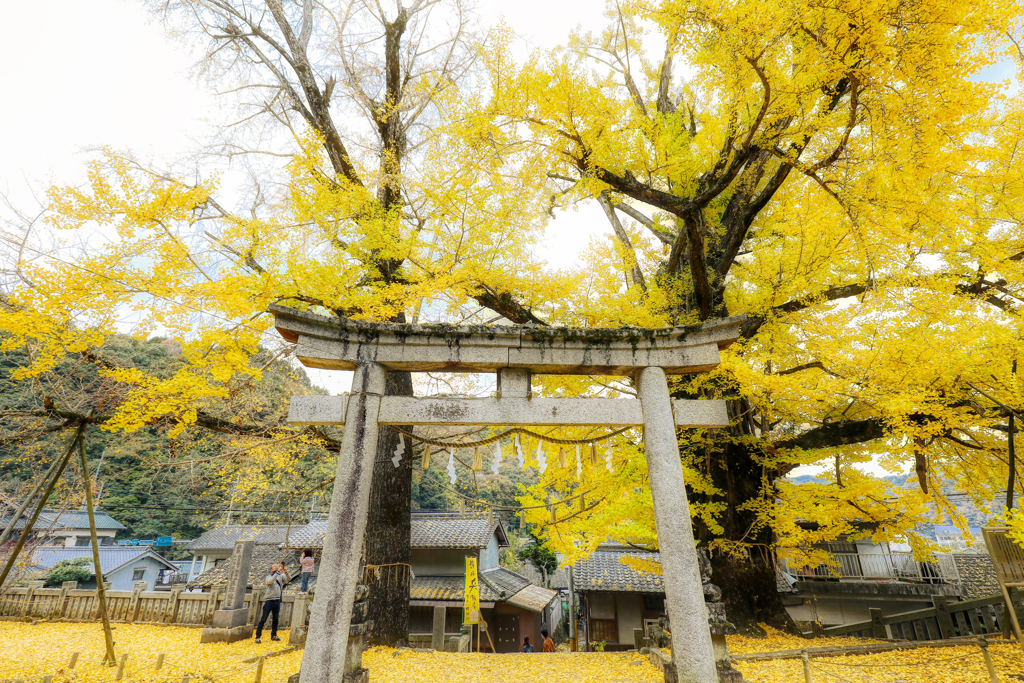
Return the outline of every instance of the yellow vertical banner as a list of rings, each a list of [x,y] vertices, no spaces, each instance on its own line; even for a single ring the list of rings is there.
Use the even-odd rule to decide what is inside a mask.
[[[466,557],[465,587],[464,594],[464,624],[478,624],[480,621],[480,605],[479,588],[477,566],[477,559],[472,557]]]

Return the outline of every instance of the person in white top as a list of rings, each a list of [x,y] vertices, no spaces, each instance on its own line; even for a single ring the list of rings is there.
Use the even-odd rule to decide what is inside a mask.
[[[314,562],[313,551],[310,547],[303,550],[300,563],[301,567],[301,594],[308,594],[309,582],[314,572]]]

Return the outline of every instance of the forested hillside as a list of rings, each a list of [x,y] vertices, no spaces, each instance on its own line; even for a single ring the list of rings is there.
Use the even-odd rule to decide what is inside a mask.
[[[129,528],[119,537],[144,538],[167,535],[191,539],[215,523],[304,523],[312,512],[325,512],[330,498],[336,453],[310,443],[271,455],[250,443],[240,449],[232,436],[207,427],[174,434],[172,425],[155,423],[132,432],[91,430],[86,441],[86,453],[101,507]],[[19,380],[19,369],[26,366],[29,354],[17,349],[0,356],[0,403],[9,411],[22,411],[21,421],[0,422],[0,491],[19,499],[66,446],[66,432],[48,433],[24,423],[47,397],[60,406],[94,407],[101,411],[104,403],[118,400],[106,376],[110,368],[139,369],[156,376],[170,376],[183,362],[177,342],[156,337],[142,342],[125,335],[111,339],[99,349],[64,359],[52,372],[32,382]],[[468,478],[462,469],[459,480],[452,486],[444,472],[444,455],[437,451],[434,465],[424,472],[420,465],[420,450],[416,447],[413,509],[434,510],[460,509],[452,488],[467,496],[500,505],[514,505],[519,484],[535,481],[533,470],[519,470],[509,461],[497,475],[486,470]],[[270,424],[283,422],[291,394],[325,393],[312,385],[302,368],[283,359],[270,359],[260,354],[252,362],[264,369],[258,380],[245,381],[233,391],[233,405],[243,404],[248,421]],[[51,507],[78,507],[82,502],[78,468],[69,467],[51,502]],[[62,383],[49,383],[48,377],[68,377]],[[220,414],[219,419],[231,422],[231,414]],[[338,433],[323,429],[329,437],[338,438]]]
[[[230,424],[233,414],[222,414],[215,402],[211,409],[214,417],[208,427],[174,432],[173,425],[156,422],[131,432],[90,429],[84,445],[101,507],[128,527],[123,537],[150,538],[161,534],[190,539],[216,521],[274,522],[287,519],[304,519],[311,504],[323,508],[335,455],[310,444],[288,451],[286,462],[266,463],[260,461],[267,456],[260,448],[239,449],[233,437],[217,430],[217,420]],[[18,370],[28,363],[28,353],[17,349],[0,356],[0,401],[8,410],[22,413],[0,424],[0,486],[6,494],[19,498],[67,445],[65,431],[47,432],[48,428],[30,421],[42,403],[80,412],[103,412],[105,405],[120,400],[108,375],[137,368],[157,377],[170,376],[183,362],[177,342],[156,338],[141,342],[126,335],[108,339],[104,346],[62,360],[51,372],[30,381],[21,380]],[[317,393],[303,370],[284,360],[256,355],[251,362],[263,370],[258,380],[243,381],[233,389],[233,412],[241,405],[248,419],[271,425],[284,420],[289,396],[296,393]],[[82,504],[79,468],[69,466],[51,501],[50,507],[76,507]],[[294,495],[303,489],[317,489],[304,497]],[[288,479],[276,475],[275,469],[290,475]]]

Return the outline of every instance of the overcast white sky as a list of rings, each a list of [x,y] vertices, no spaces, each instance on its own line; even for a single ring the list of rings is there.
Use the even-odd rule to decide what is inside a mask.
[[[0,0],[6,31],[0,46],[0,87],[5,105],[0,111],[0,185],[23,202],[27,185],[45,187],[53,182],[70,183],[81,180],[86,148],[107,145],[130,148],[155,160],[172,159],[188,150],[191,136],[200,136],[205,129],[204,118],[216,119],[216,100],[201,86],[189,81],[190,58],[181,45],[165,35],[162,25],[153,21],[140,3],[129,0]],[[480,11],[485,26],[495,24],[503,17],[525,40],[519,47],[524,55],[530,47],[551,47],[564,42],[570,30],[581,22],[596,29],[604,25],[601,0],[562,2],[481,0]],[[573,261],[578,248],[574,233],[565,223],[596,220],[604,227],[604,217],[596,207],[593,213],[569,212],[550,233],[558,240],[546,246],[557,262]]]

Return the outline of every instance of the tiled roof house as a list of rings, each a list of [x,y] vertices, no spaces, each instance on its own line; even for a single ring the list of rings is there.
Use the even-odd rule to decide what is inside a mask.
[[[90,525],[87,512],[82,510],[42,510],[33,527],[33,535],[37,538],[43,538],[47,544],[74,547],[91,545]],[[94,512],[98,539],[102,545],[113,545],[116,534],[127,528],[101,509]],[[24,528],[28,516],[24,515],[15,522],[14,529],[19,530]],[[0,518],[0,528],[5,528],[11,519],[11,514]]]
[[[209,589],[212,585],[226,581],[227,564],[237,540],[251,540],[255,543],[253,568],[257,572],[257,558],[268,567],[278,560],[270,560],[270,556],[280,556],[283,561],[290,554],[280,552],[279,547],[288,541],[292,534],[299,532],[303,527],[296,525],[221,525],[208,530],[185,546],[186,550],[192,553],[193,560],[189,568],[189,587]],[[263,564],[259,564],[258,572],[264,570]]]
[[[456,639],[461,629],[465,579],[465,557],[477,557],[480,583],[481,613],[492,629],[495,649],[500,652],[518,652],[525,635],[536,643],[542,627],[549,627],[560,619],[560,602],[555,591],[531,584],[530,580],[499,565],[500,548],[508,546],[506,534],[497,519],[489,522],[486,516],[445,513],[413,513],[410,535],[412,577],[410,589],[410,640],[429,644],[435,610],[444,610],[446,638]],[[327,527],[327,519],[313,521],[281,544],[297,552],[309,546],[319,553]]]
[[[660,566],[660,554],[612,544],[601,545],[590,557],[575,564],[572,571],[574,590],[582,596],[581,607],[584,617],[584,632],[580,634],[581,641],[586,640],[588,647],[603,642],[606,651],[634,648],[634,629],[646,629],[665,614],[663,578],[659,575],[639,570],[628,563],[630,559],[639,560],[642,565]]]
[[[131,590],[135,583],[142,581],[147,583],[147,590],[154,590],[161,571],[174,571],[177,567],[147,546],[117,547],[99,547],[100,565],[105,581],[113,584],[113,590]],[[91,579],[78,583],[80,588],[96,588],[92,547],[38,546],[31,551],[28,563],[31,569],[42,575],[60,561],[86,558],[89,562],[84,566],[93,574]]]

